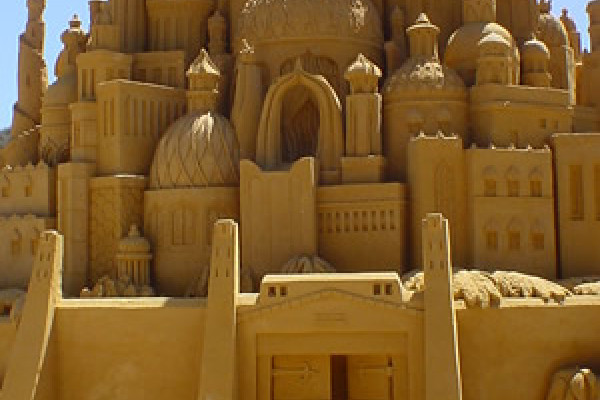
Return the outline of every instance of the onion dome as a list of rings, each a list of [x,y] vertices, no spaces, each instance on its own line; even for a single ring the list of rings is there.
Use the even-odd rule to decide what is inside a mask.
[[[376,47],[381,47],[383,42],[382,23],[377,9],[370,0],[248,0],[244,5],[240,15],[236,37],[238,41],[245,39],[253,46],[265,42],[296,40],[333,39],[337,38],[341,40],[367,42]]]
[[[492,34],[499,36],[506,40],[512,46],[514,43],[514,39],[509,31],[497,23],[470,23],[460,28],[452,34],[449,40],[445,55],[445,63],[454,68],[454,66],[462,66],[475,69],[478,56],[478,44],[484,38]]]
[[[466,88],[460,76],[453,70],[443,65],[437,59],[427,59],[411,58],[391,76],[386,81],[382,90],[386,100],[393,98],[433,96],[441,98],[456,97],[463,98],[466,94]]]
[[[478,44],[480,55],[496,55],[503,56],[507,55],[510,49],[511,45],[506,39],[496,33],[491,33],[480,40]]]
[[[569,37],[566,29],[561,20],[548,12],[540,14],[538,25],[538,38],[550,47],[569,46]]]
[[[523,58],[543,58],[550,59],[550,53],[548,48],[545,43],[535,38],[532,38],[524,43],[522,47],[521,52]]]
[[[128,236],[120,240],[118,246],[118,252],[121,254],[149,254],[151,249],[149,241],[146,238],[142,237],[137,226],[138,225],[131,225],[130,230]]]
[[[174,123],[167,131],[160,141],[156,150],[150,173],[150,188],[155,189],[194,188],[222,186],[236,186],[239,181],[239,147],[234,130],[228,119],[212,111],[207,112],[194,112],[183,117]]]

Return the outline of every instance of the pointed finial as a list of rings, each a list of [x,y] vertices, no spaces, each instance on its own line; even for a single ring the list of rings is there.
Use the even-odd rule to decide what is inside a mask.
[[[72,18],[69,22],[69,25],[71,29],[77,29],[81,28],[82,23],[78,15],[79,14],[74,14]]]

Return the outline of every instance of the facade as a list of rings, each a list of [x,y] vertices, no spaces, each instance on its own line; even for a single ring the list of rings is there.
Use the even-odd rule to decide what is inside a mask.
[[[27,0],[29,19],[20,40],[19,89],[10,140],[0,149],[0,398],[13,400],[112,399],[369,400],[598,399],[600,366],[600,250],[600,94],[600,0],[589,2],[591,50],[581,50],[581,36],[566,10],[558,18],[547,0],[228,0],[91,0],[88,32],[75,15],[61,36],[64,47],[53,69],[57,79],[49,86],[43,53],[45,0]]]

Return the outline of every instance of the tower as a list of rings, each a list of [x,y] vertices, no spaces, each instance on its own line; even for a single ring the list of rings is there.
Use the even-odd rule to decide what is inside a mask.
[[[14,107],[13,122],[11,132],[13,138],[25,131],[41,123],[41,116],[42,98],[46,90],[48,81],[46,64],[43,58],[45,37],[45,23],[42,16],[46,6],[46,0],[28,0],[27,4],[28,10],[28,18],[25,31],[19,38],[18,88],[18,100]]]
[[[587,12],[589,16],[590,25],[589,30],[590,37],[591,51],[592,52],[600,51],[600,0],[594,0],[589,3],[587,7]]]
[[[342,178],[343,182],[363,183],[383,181],[384,161],[382,156],[381,119],[382,98],[378,91],[378,81],[382,74],[379,68],[360,53],[355,62],[350,65],[344,76],[349,83],[351,92],[346,98],[346,156],[342,161]]]
[[[426,400],[462,400],[462,393],[456,319],[452,286],[452,265],[450,253],[450,240],[448,222],[441,214],[428,214],[422,222],[423,262],[425,285],[425,361]]]
[[[214,111],[216,107],[218,95],[218,83],[221,76],[217,66],[212,61],[206,50],[202,49],[199,55],[187,71],[187,76],[189,80],[189,90],[187,94],[188,106],[188,113],[197,112]]]
[[[204,342],[202,360],[201,387],[199,393],[198,400],[224,399],[234,399],[236,391],[236,307],[236,298],[239,292],[239,255],[238,224],[232,220],[219,220],[214,225],[208,292],[208,302],[205,323]]]

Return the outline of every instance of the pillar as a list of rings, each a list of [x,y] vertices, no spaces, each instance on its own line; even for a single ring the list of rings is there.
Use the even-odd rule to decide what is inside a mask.
[[[239,255],[238,224],[232,220],[220,220],[215,223],[213,234],[213,240],[205,324],[201,379],[198,400],[233,400],[236,395],[236,298],[239,292]]]
[[[452,264],[450,254],[450,240],[448,222],[441,214],[429,214],[422,222],[422,231],[425,289],[424,297],[425,303],[425,358],[426,400],[462,400],[462,391],[457,330],[452,285]]]
[[[58,193],[57,197],[58,219],[58,229],[64,236],[64,263],[63,280],[65,295],[70,296],[76,296],[87,283],[88,256],[89,206],[88,187],[90,179],[95,172],[94,164],[73,162],[58,165]]]

